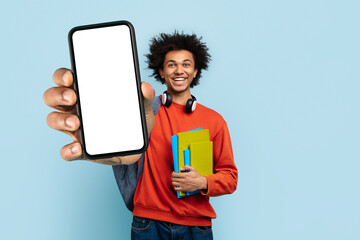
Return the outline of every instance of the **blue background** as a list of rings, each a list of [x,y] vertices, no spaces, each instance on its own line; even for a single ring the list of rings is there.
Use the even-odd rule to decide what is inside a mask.
[[[238,189],[234,194],[211,199],[218,216],[213,224],[215,239],[277,240],[316,239],[360,239],[360,179],[359,76],[360,52],[359,15],[360,5],[358,1],[322,1],[318,0],[288,1],[284,0],[234,1],[115,1],[14,1],[3,3],[0,9],[1,122],[0,213],[0,239],[129,239],[131,216],[123,204],[110,167],[92,163],[79,161],[70,163],[62,160],[59,154],[60,148],[71,141],[70,137],[46,127],[46,115],[52,110],[43,103],[42,94],[48,88],[54,86],[51,75],[59,67],[70,67],[67,40],[67,33],[73,26],[125,19],[133,23],[136,31],[142,80],[150,82],[159,95],[165,88],[154,81],[146,67],[144,54],[148,53],[149,38],[161,32],[171,32],[175,29],[204,36],[213,58],[208,71],[204,72],[200,85],[192,90],[202,104],[217,110],[228,122],[233,144],[235,159],[239,172]]]

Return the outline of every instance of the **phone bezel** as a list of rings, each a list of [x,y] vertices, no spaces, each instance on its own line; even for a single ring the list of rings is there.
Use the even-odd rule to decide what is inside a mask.
[[[76,108],[77,112],[80,122],[80,139],[82,147],[83,155],[87,158],[93,160],[105,158],[109,158],[119,156],[133,155],[134,154],[143,153],[147,149],[148,145],[148,136],[146,123],[145,112],[141,89],[141,81],[140,77],[138,57],[136,43],[135,35],[135,31],[133,25],[129,22],[125,20],[110,22],[94,24],[78,26],[71,29],[68,34],[68,40],[70,53],[72,73],[73,73],[74,82],[73,86],[77,96]],[[83,121],[81,111],[81,100],[79,95],[79,91],[77,78],[75,58],[74,52],[73,39],[72,41],[73,34],[77,31],[84,30],[115,26],[119,25],[123,25],[127,26],[130,30],[130,34],[134,65],[139,106],[140,110],[143,139],[144,145],[139,149],[131,150],[92,155],[87,152],[86,147],[84,133],[82,126]]]

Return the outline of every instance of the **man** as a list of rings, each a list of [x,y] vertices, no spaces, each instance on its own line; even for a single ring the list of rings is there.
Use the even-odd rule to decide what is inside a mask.
[[[195,35],[180,34],[176,32],[172,34],[163,34],[151,40],[150,52],[147,56],[149,68],[153,70],[153,76],[159,81],[166,84],[168,90],[161,96],[162,104],[155,116],[151,106],[154,98],[154,91],[149,83],[142,83],[142,90],[146,112],[147,127],[150,135],[148,148],[145,153],[143,172],[135,192],[132,229],[132,239],[212,239],[211,219],[217,217],[209,202],[209,197],[232,193],[236,189],[237,181],[237,170],[234,163],[230,136],[226,123],[218,113],[200,104],[194,105],[195,98],[191,95],[190,88],[198,84],[202,69],[207,69],[207,65],[210,59],[206,45]],[[61,148],[61,155],[65,160],[84,159],[78,134],[79,120],[75,114],[74,105],[76,101],[76,95],[72,88],[73,78],[70,70],[58,69],[54,74],[53,78],[58,87],[51,88],[44,93],[44,100],[46,104],[61,111],[50,113],[46,121],[50,127],[67,133],[74,138],[74,142]],[[173,163],[170,137],[180,132],[188,131],[199,127],[209,129],[210,139],[213,143],[214,174],[207,176],[202,176],[194,167],[186,166],[180,169],[183,173],[175,173]],[[98,163],[114,165],[133,163],[141,157],[136,155],[97,160]],[[201,190],[200,193],[178,199],[175,191],[191,191]]]

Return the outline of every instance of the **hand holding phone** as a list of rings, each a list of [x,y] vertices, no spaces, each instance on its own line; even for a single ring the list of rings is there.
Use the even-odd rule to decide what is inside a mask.
[[[74,86],[78,96],[77,107],[80,123],[80,134],[84,154],[91,159],[126,155],[140,153],[146,150],[148,140],[145,118],[145,114],[140,87],[140,80],[134,30],[131,24],[125,21],[74,27],[68,34],[72,69],[74,76]]]
[[[142,98],[140,88],[140,78],[133,79],[135,83],[135,92],[137,97],[138,111],[133,111],[133,115],[140,114],[141,121],[140,132],[142,132],[140,138],[145,139],[139,143],[137,142],[131,148],[118,145],[114,145],[119,148],[112,151],[102,151],[87,153],[86,140],[84,137],[88,128],[83,128],[82,123],[83,117],[80,113],[78,118],[75,114],[78,112],[74,106],[77,101],[77,110],[81,110],[82,105],[81,96],[81,86],[76,86],[77,82],[73,84],[73,80],[79,80],[74,73],[74,79],[71,71],[64,69],[59,69],[53,74],[54,81],[58,86],[47,90],[44,94],[44,100],[46,104],[62,112],[54,112],[49,114],[47,120],[48,126],[66,133],[73,137],[74,142],[63,147],[61,151],[61,155],[65,160],[84,159],[88,158],[95,159],[109,157],[113,158],[104,159],[97,162],[108,164],[114,164],[119,163],[118,157],[112,156],[122,156],[130,154],[135,154],[130,156],[120,158],[128,160],[123,162],[129,163],[137,160],[136,153],[143,151],[146,147],[147,142],[146,126],[145,122],[143,118],[144,114],[144,108],[142,105]],[[97,113],[98,125],[99,131],[107,129],[101,137],[95,140],[101,143],[107,142],[111,139],[118,138],[120,141],[129,140],[128,134],[133,132],[128,132],[125,134],[115,134],[120,132],[113,131],[109,133],[109,126],[105,116],[109,116],[108,112],[104,111],[103,104],[98,104],[97,107],[90,106],[90,111]],[[151,108],[152,99],[154,98],[154,92],[150,84],[143,82],[142,87],[143,96],[145,101],[146,119],[150,132],[155,120]],[[113,102],[105,102],[113,105],[112,108],[104,108],[112,111],[121,110],[122,104],[129,104],[128,98],[126,101],[113,104]],[[95,98],[105,89],[100,87],[103,82],[101,78],[96,85],[98,85],[96,89],[92,89],[92,94]],[[136,63],[137,59],[133,52],[133,67],[135,76],[139,74]],[[125,110],[117,123],[121,124],[122,118],[126,118],[130,115]],[[90,25],[90,27],[105,27],[105,25]],[[106,91],[114,86],[107,84]],[[76,95],[72,88],[73,86],[77,88]],[[106,96],[100,100],[104,99],[110,100]],[[129,92],[129,88],[123,88]],[[132,49],[134,46],[135,42],[132,43]],[[139,124],[135,127],[139,128]]]

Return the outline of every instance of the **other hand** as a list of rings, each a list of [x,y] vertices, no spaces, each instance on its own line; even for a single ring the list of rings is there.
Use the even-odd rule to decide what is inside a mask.
[[[173,185],[175,190],[178,191],[183,191],[190,192],[198,190],[207,189],[208,186],[206,177],[201,175],[195,168],[191,166],[186,165],[180,169],[181,173],[172,172],[171,178],[172,184]]]

